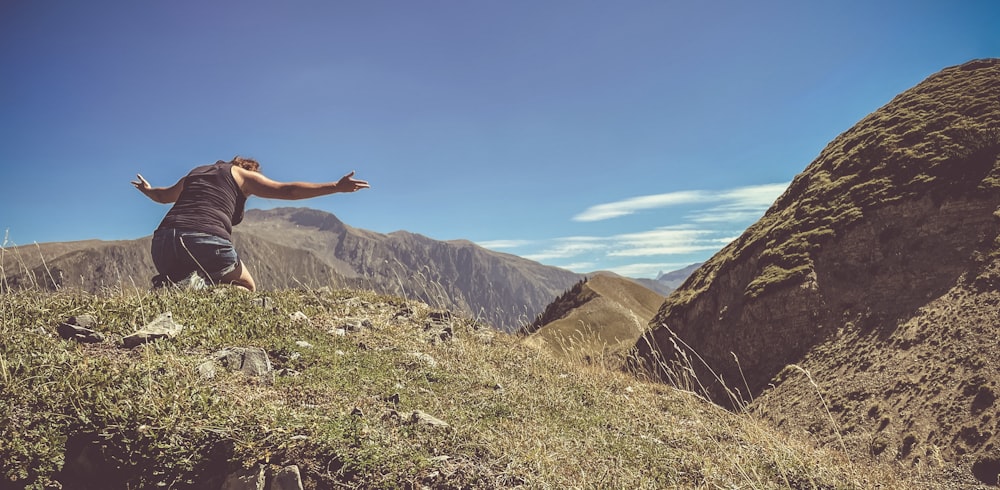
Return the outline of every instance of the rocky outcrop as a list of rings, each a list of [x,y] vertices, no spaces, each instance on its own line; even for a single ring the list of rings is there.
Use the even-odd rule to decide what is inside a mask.
[[[165,338],[169,339],[177,336],[185,327],[173,321],[172,312],[164,312],[159,315],[150,322],[135,332],[123,338],[123,346],[126,348],[133,348],[138,346],[158,339]]]
[[[646,373],[703,392],[726,406],[752,406],[781,423],[853,441],[856,450],[918,460],[928,457],[927,450],[951,459],[986,457],[1000,442],[997,421],[970,407],[988,405],[999,381],[1000,347],[996,343],[996,312],[983,306],[995,301],[995,270],[1000,270],[998,233],[1000,197],[1000,60],[980,60],[943,70],[900,95],[831,142],[757,223],[699,268],[687,282],[667,298],[634,351]],[[817,392],[829,399],[840,426],[833,429],[817,406]],[[871,450],[872,433],[880,436],[881,451]],[[796,407],[814,412],[817,418],[796,412]],[[814,387],[802,373],[809,372],[818,385]],[[942,376],[954,385],[940,386]]]

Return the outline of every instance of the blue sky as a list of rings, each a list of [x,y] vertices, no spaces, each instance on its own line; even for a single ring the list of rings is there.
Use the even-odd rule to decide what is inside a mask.
[[[149,235],[168,208],[145,198],[128,183],[139,171],[154,185],[170,185],[192,167],[241,154],[259,159],[265,174],[277,180],[332,181],[351,170],[372,183],[370,191],[290,202],[252,198],[248,207],[306,206],[334,213],[349,225],[384,233],[404,229],[440,240],[461,239],[579,272],[610,270],[634,277],[648,277],[708,258],[752,223],[829,141],[901,92],[943,68],[979,58],[1000,56],[1000,2],[843,1],[825,2],[509,0],[501,1],[59,1],[3,0],[0,7],[0,225],[7,245],[87,239],[129,239]]]

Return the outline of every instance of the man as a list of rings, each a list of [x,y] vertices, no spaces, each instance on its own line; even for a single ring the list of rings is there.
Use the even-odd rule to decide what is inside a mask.
[[[230,162],[218,161],[214,164],[197,167],[170,187],[152,187],[139,173],[131,183],[154,202],[174,203],[154,233],[151,249],[153,261],[159,274],[152,279],[154,287],[177,283],[195,275],[216,284],[232,284],[253,291],[256,285],[245,265],[239,258],[231,242],[232,226],[242,221],[246,199],[253,195],[271,199],[298,200],[342,192],[353,192],[370,187],[367,181],[354,179],[353,171],[335,182],[318,183],[304,182],[276,182],[260,173],[260,164],[252,159],[236,156]]]

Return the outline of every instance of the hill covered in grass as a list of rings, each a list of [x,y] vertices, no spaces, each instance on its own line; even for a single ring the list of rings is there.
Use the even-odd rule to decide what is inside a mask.
[[[893,467],[852,459],[830,448],[816,448],[753,417],[725,411],[696,396],[661,384],[640,382],[626,374],[566,362],[474,321],[412,301],[355,290],[287,290],[253,294],[225,288],[196,291],[12,292],[0,297],[0,488],[177,488],[218,489],[231,475],[264,471],[273,489],[279,469],[297,467],[305,489],[370,488],[866,488],[947,487],[951,482],[931,472],[907,476]],[[183,328],[176,336],[124,348],[122,339],[166,312]],[[104,342],[83,343],[59,337],[59,323],[88,314]],[[247,374],[245,365],[218,363],[219,352],[264,351],[272,370]]]
[[[1000,474],[1000,424],[996,401],[1000,388],[997,308],[1000,298],[1000,59],[986,59],[946,68],[894,98],[829,143],[758,222],[700,267],[681,287],[669,295],[635,350],[653,376],[674,381],[697,374],[696,389],[731,407],[746,403],[782,426],[830,444],[843,443],[852,453],[918,465],[943,461],[960,466],[985,484],[996,485]],[[814,407],[817,386],[830,399],[833,424]]]
[[[606,272],[596,274],[581,281],[561,295],[540,314],[533,323],[521,333],[530,335],[525,341],[533,345],[542,346],[563,357],[585,362],[610,361],[632,347],[645,330],[648,323],[662,303],[664,297],[633,280]]]

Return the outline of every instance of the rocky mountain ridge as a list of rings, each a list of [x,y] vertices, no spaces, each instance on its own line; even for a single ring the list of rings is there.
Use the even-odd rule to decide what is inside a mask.
[[[331,286],[364,289],[411,298],[479,318],[501,330],[510,331],[530,322],[550,301],[582,277],[573,272],[482,248],[468,241],[440,241],[405,231],[382,234],[348,226],[331,213],[305,208],[279,208],[268,210],[248,209],[244,222],[234,229],[233,241],[261,289]],[[2,263],[4,281],[0,288],[69,286],[94,291],[104,287],[147,287],[155,270],[149,256],[150,236],[135,240],[63,242],[17,247],[5,251]]]
[[[947,68],[904,92],[832,141],[755,225],[704,264],[667,299],[634,349],[646,373],[676,383],[682,373],[697,372],[698,388],[720,404],[751,408],[787,427],[810,433],[827,442],[843,444],[854,452],[927,466],[944,459],[969,469],[982,482],[996,484],[1000,468],[1000,422],[994,405],[1000,384],[1000,346],[997,341],[1000,270],[1000,60],[990,59]],[[829,401],[832,420],[816,408],[818,395]]]

